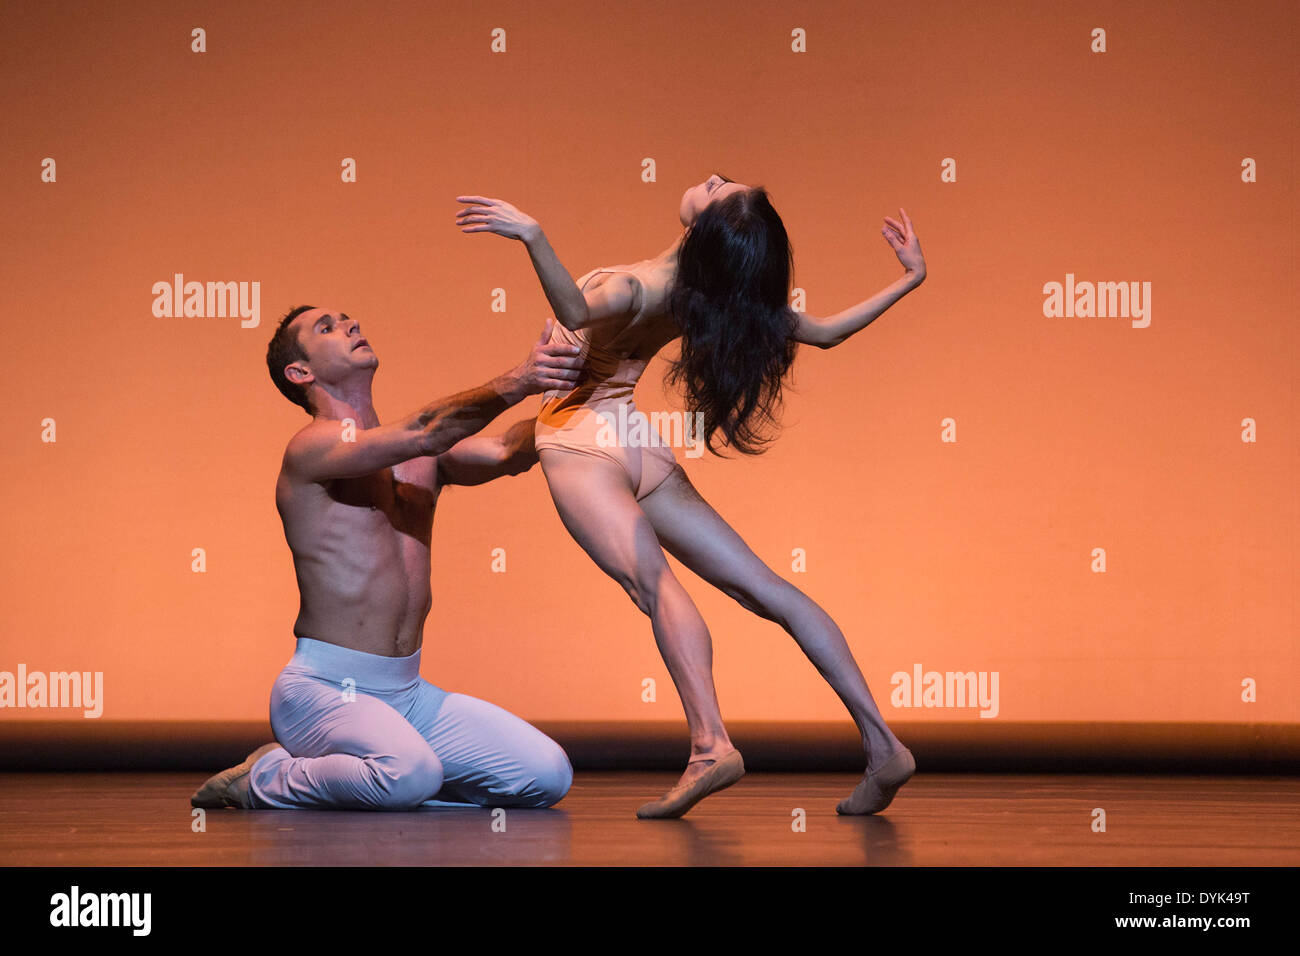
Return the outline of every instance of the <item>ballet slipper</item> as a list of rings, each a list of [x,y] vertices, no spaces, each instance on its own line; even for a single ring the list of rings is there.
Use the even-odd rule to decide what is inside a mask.
[[[909,749],[903,748],[882,764],[876,771],[866,774],[851,794],[837,805],[837,813],[845,815],[867,815],[879,812],[889,805],[898,789],[911,778],[915,770],[915,761]]]
[[[713,766],[688,784],[675,786],[658,800],[644,805],[637,810],[636,815],[640,819],[679,818],[707,795],[732,785],[745,774],[743,760],[739,751],[734,749],[723,757],[717,758]],[[688,764],[716,758],[708,757],[700,757],[689,760]]]
[[[275,741],[261,746],[248,755],[243,762],[210,777],[191,797],[191,806],[207,808],[235,807],[242,809],[252,809],[249,799],[249,775],[254,764],[265,754],[282,746]]]

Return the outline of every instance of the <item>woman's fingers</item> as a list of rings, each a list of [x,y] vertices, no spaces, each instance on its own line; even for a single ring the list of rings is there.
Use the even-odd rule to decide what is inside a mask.
[[[500,201],[478,196],[459,196],[455,198],[457,202],[468,203],[473,203],[485,205],[493,205]]]
[[[900,214],[903,221],[896,220],[889,217],[884,217],[884,221],[888,224],[901,236],[905,239],[912,235],[912,224],[910,219],[904,210],[900,207]]]
[[[912,242],[915,237],[914,231],[910,217],[908,217],[904,209],[900,207],[899,212],[902,217],[902,223],[889,217],[884,217],[884,221],[892,228],[902,242],[906,244]]]
[[[497,231],[496,226],[498,225],[494,217],[483,213],[471,213],[467,212],[457,215],[456,224],[462,227],[462,232]]]

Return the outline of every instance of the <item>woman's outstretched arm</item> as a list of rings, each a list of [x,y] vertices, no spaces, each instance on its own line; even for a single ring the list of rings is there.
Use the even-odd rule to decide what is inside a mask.
[[[926,264],[910,219],[901,207],[902,223],[886,217],[882,234],[897,254],[905,270],[905,274],[871,298],[830,317],[818,318],[796,312],[795,340],[822,348],[834,347],[865,327],[902,297],[924,281],[926,274]]]
[[[569,330],[575,331],[603,319],[632,314],[635,295],[635,289],[630,280],[606,282],[587,295],[580,289],[558,258],[540,226],[535,220],[505,201],[477,196],[459,196],[456,201],[472,205],[457,214],[457,224],[467,233],[486,231],[522,241],[525,245],[556,319]]]

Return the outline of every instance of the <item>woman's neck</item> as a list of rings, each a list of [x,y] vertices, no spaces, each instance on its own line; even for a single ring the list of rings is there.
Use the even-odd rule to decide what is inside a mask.
[[[681,233],[671,246],[649,261],[654,267],[675,270],[678,255],[685,233]]]

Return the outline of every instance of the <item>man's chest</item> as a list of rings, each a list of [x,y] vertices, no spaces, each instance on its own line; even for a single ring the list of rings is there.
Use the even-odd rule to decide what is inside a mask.
[[[329,489],[329,495],[339,505],[368,511],[377,519],[383,519],[396,531],[421,541],[427,548],[439,489],[436,480],[436,459],[421,457],[364,476],[334,480]]]

